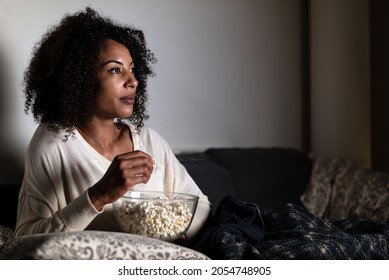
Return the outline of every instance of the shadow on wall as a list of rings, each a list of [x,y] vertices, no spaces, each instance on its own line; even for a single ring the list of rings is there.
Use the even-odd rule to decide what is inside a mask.
[[[11,89],[10,80],[8,73],[8,66],[4,58],[4,53],[0,47],[0,125],[1,129],[0,136],[0,184],[17,183],[22,180],[23,172],[23,161],[20,157],[20,155],[16,153],[16,148],[9,136],[10,135],[9,131],[15,124],[11,123],[12,100],[9,98]]]

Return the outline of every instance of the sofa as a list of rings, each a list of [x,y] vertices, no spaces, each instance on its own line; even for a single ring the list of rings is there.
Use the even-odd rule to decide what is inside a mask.
[[[387,245],[389,232],[386,228],[389,217],[389,174],[370,170],[357,161],[324,156],[312,155],[294,148],[265,147],[250,147],[246,148],[211,148],[201,152],[179,153],[177,157],[212,203],[212,216],[203,233],[195,243],[183,246],[150,238],[117,232],[113,233],[91,231],[43,234],[14,238],[12,232],[15,226],[17,199],[20,183],[1,185],[0,210],[0,258],[7,259],[335,259],[344,259],[389,258]]]

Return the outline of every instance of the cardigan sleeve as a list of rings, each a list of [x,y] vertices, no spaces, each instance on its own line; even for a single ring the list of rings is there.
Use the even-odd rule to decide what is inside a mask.
[[[86,191],[81,195],[72,201],[62,209],[58,210],[51,208],[46,202],[29,195],[21,195],[19,198],[19,202],[17,219],[17,223],[15,231],[15,236],[27,235],[31,234],[52,232],[69,231],[79,231],[84,230],[97,215],[101,213],[94,208],[89,199],[88,192]]]
[[[74,158],[69,156],[69,151],[65,149],[66,145],[74,145],[74,143],[63,143],[62,138],[58,141],[53,141],[53,135],[47,135],[47,132],[40,127],[34,135],[27,150],[25,161],[25,172],[19,196],[15,234],[17,236],[30,234],[63,231],[73,231],[84,230],[97,215],[101,213],[94,208],[89,198],[87,189],[91,186],[84,178],[72,181],[72,177],[69,174],[73,168],[71,164],[76,164]],[[83,187],[72,188],[78,184]],[[80,166],[77,170],[81,170]]]

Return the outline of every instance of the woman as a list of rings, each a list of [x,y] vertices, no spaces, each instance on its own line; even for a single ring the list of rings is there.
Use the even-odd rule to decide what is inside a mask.
[[[88,7],[84,12],[65,16],[59,24],[48,31],[34,51],[31,62],[25,74],[25,110],[32,113],[39,125],[31,140],[26,155],[24,179],[20,193],[15,234],[20,235],[59,231],[76,231],[88,229],[101,230],[117,230],[110,205],[129,190],[159,190],[192,193],[200,196],[198,207],[190,229],[187,233],[188,239],[194,238],[200,231],[210,213],[209,201],[176,158],[166,142],[158,133],[144,125],[143,121],[148,117],[145,112],[147,78],[153,74],[150,65],[156,61],[152,52],[147,48],[142,31],[123,26],[101,16]]]

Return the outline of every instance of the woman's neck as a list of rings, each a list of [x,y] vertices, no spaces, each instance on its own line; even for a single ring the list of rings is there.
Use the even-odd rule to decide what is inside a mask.
[[[131,133],[128,127],[124,124],[116,123],[112,120],[112,122],[98,122],[93,120],[83,126],[77,126],[76,128],[83,138],[96,150],[101,154],[112,161],[115,156],[122,153],[132,151],[133,147]]]

